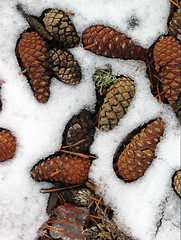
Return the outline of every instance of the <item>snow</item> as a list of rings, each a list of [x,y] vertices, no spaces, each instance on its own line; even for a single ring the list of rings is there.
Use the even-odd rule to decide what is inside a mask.
[[[51,89],[51,94],[48,104],[39,104],[34,97],[25,76],[17,74],[20,70],[14,51],[18,36],[29,26],[15,8],[17,3],[22,3],[31,14],[39,16],[45,8],[57,8],[67,11],[72,11],[76,14],[72,19],[80,36],[83,30],[93,24],[101,24],[108,25],[126,34],[143,47],[148,48],[160,35],[165,33],[170,4],[168,0],[159,1],[155,0],[111,0],[90,0],[66,0],[62,1],[56,0],[39,0],[37,5],[37,0],[0,0],[1,25],[0,46],[1,51],[0,60],[0,78],[5,81],[1,90],[3,109],[0,113],[0,127],[6,128],[12,131],[17,138],[18,145],[16,155],[13,159],[6,162],[0,163],[0,184],[1,188],[0,197],[0,232],[1,240],[29,240],[36,239],[38,229],[43,222],[47,220],[46,209],[48,194],[39,193],[41,188],[49,188],[52,184],[44,183],[37,183],[31,179],[29,172],[33,166],[38,160],[51,154],[60,148],[62,140],[62,134],[66,124],[72,116],[84,108],[93,110],[96,102],[93,82],[91,78],[96,67],[103,67],[107,64],[111,65],[114,74],[123,74],[130,77],[135,81],[136,89],[136,94],[126,115],[114,129],[108,132],[102,132],[97,129],[95,136],[95,141],[91,147],[91,151],[98,156],[91,168],[90,177],[99,184],[98,193],[102,194],[105,200],[115,210],[115,217],[120,227],[124,229],[126,233],[136,239],[143,240],[179,240],[180,220],[178,211],[179,203],[178,197],[171,188],[171,178],[175,170],[179,169],[179,129],[178,122],[171,108],[158,102],[151,94],[149,86],[149,80],[147,76],[145,63],[138,61],[111,59],[95,55],[85,50],[80,46],[70,50],[78,60],[82,70],[83,77],[80,84],[76,86],[68,86],[52,78]],[[143,177],[132,183],[125,183],[116,177],[112,167],[113,156],[118,146],[132,130],[157,117],[162,117],[166,124],[165,132],[156,150],[156,157]],[[137,25],[132,26],[133,18]],[[160,226],[157,230],[156,225],[160,222]]]

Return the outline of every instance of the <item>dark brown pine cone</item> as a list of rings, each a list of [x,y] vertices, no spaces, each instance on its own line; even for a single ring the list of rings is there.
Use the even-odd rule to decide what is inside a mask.
[[[98,55],[114,58],[119,58],[127,60],[127,59],[144,60],[148,54],[148,50],[141,47],[137,45],[129,38],[124,34],[117,31],[110,27],[101,25],[95,25],[88,28],[83,32],[82,37],[83,46],[88,50]]]
[[[20,59],[21,66],[23,70],[25,69],[30,84],[35,96],[39,102],[44,103],[48,101],[50,93],[50,84],[52,72],[50,70],[48,58],[48,46],[41,36],[38,33],[34,32],[28,32],[22,34],[17,46],[16,50],[18,55]]]
[[[45,10],[43,14],[43,21],[45,26],[47,30],[52,36],[55,39],[60,43],[60,47],[64,49],[68,48],[72,48],[79,44],[80,39],[73,24],[72,23],[68,15],[64,12],[60,10],[56,9],[47,9],[49,10]]]
[[[68,50],[64,50],[53,48],[55,49],[50,50],[49,53],[49,60],[56,77],[63,82],[70,85],[75,85],[79,83],[82,77],[81,70],[77,60],[74,57]]]
[[[163,134],[164,130],[164,123],[162,119],[161,118],[157,118],[157,119],[151,122],[132,138],[130,142],[126,145],[124,149],[120,154],[118,158],[117,166],[118,168],[118,176],[122,178],[125,181],[132,181],[137,179],[141,177],[145,172],[151,163],[155,156],[155,151],[158,141],[159,143],[160,138]]]
[[[74,152],[89,153],[89,148],[92,143],[94,139],[95,128],[96,124],[95,115],[92,113],[84,109],[79,114],[72,117],[68,123],[64,131],[63,138],[63,145],[70,145],[75,144],[80,141],[83,140],[85,140],[83,142],[77,145],[71,147],[68,149]]]

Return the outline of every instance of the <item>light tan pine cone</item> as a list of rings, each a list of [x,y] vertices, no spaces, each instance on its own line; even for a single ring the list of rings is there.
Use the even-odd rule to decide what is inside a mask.
[[[168,32],[173,35],[181,34],[181,2],[180,4],[180,8],[179,6],[177,10],[174,14],[174,15],[169,23]]]
[[[55,48],[49,51],[49,60],[56,77],[63,82],[70,85],[75,85],[79,83],[82,77],[81,70],[81,69],[78,62],[71,53],[67,50],[63,50]]]
[[[100,130],[102,130],[107,131],[112,129],[119,123],[120,119],[124,116],[127,111],[130,104],[134,96],[135,92],[135,88],[134,81],[128,77],[122,76],[117,78],[117,82],[113,83],[107,90],[107,93],[104,99],[104,102],[101,107],[99,114],[99,126]]]
[[[64,12],[60,10],[56,9],[47,9],[49,10],[45,10],[43,14],[43,21],[45,26],[47,30],[52,36],[53,38],[57,40],[60,44],[61,49],[72,48],[79,44],[80,39],[73,24],[72,23],[68,15]]]
[[[176,171],[173,177],[173,181],[172,184],[173,182],[173,187],[176,193],[181,197],[181,169],[177,171]]]
[[[26,73],[28,77],[30,85],[35,96],[39,102],[44,103],[48,101],[50,93],[50,86],[51,76],[52,74],[50,70],[48,58],[48,47],[46,43],[43,39],[38,33],[34,32],[27,32],[22,34],[17,46],[17,53],[20,58],[21,65],[22,69],[26,69]]]
[[[34,180],[38,181],[59,182],[66,184],[82,184],[86,182],[88,178],[89,170],[91,163],[89,159],[82,157],[66,154],[58,155],[60,154],[55,154],[51,156],[50,156],[36,164],[31,171],[31,175]]]
[[[5,161],[11,159],[15,156],[17,142],[16,144],[16,138],[11,132],[11,131],[6,129],[0,128],[0,162]]]
[[[127,144],[124,149],[120,154],[118,158],[117,166],[118,168],[118,176],[122,178],[125,181],[132,181],[137,179],[141,177],[145,172],[150,165],[155,156],[155,150],[157,145],[160,140],[160,138],[163,134],[164,130],[164,123],[162,119],[161,118],[157,118],[157,119],[148,124],[137,134],[131,139],[130,143]]]
[[[144,60],[148,54],[148,50],[141,47],[137,45],[129,38],[124,34],[117,31],[110,27],[102,25],[95,25],[88,28],[83,32],[82,37],[83,46],[88,50],[98,55],[114,58],[119,58],[127,60],[127,59]]]

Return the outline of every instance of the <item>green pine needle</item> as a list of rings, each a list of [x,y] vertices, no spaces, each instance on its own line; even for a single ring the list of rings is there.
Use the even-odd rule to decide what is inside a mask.
[[[102,91],[102,89],[107,87],[113,83],[114,83],[118,80],[117,79],[116,75],[114,75],[112,74],[112,70],[110,68],[106,69],[97,68],[97,69],[94,74],[93,76],[93,80],[95,83],[96,87],[100,88],[99,91],[100,95]]]

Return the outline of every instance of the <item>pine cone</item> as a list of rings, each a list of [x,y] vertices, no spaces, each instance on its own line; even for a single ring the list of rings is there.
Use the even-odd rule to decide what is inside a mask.
[[[17,4],[16,9],[17,7],[17,9],[22,15],[26,20],[29,23],[30,27],[34,28],[43,38],[50,40],[54,39],[53,38],[45,28],[42,22],[35,16],[27,14],[27,13],[23,8],[21,4]]]
[[[167,37],[161,37],[154,47],[153,54],[154,54],[155,68],[158,73],[159,78],[162,83],[162,87],[165,94],[165,97],[171,102],[175,101],[178,97],[180,92],[181,92],[181,73],[180,66],[181,46],[179,40],[178,41],[175,37],[169,36],[165,36]]]
[[[91,162],[89,159],[81,157],[65,154],[60,155],[55,154],[41,161],[36,165],[32,168],[31,174],[32,178],[38,181],[63,182],[61,183],[70,184],[82,184],[86,182],[88,178],[89,170],[90,164],[91,166]]]
[[[181,197],[181,169],[177,171],[176,171],[173,177],[173,187],[176,193]]]
[[[148,54],[148,50],[134,44],[133,41],[124,34],[117,31],[110,27],[101,25],[96,25],[88,28],[83,32],[82,39],[83,44],[86,49],[98,55],[114,58],[119,58],[127,60],[127,59],[144,60]]]
[[[72,48],[79,44],[80,39],[78,35],[77,34],[76,30],[70,19],[66,13],[60,10],[56,9],[48,9],[50,10],[45,10],[43,14],[43,21],[47,30],[53,37],[55,39],[60,42],[60,46],[65,49],[68,48]]]
[[[157,119],[148,124],[146,124],[148,125],[139,132],[141,133],[136,134],[126,146],[119,156],[118,159],[117,165],[118,169],[118,176],[119,176],[125,181],[130,181],[135,180],[141,177],[147,169],[155,156],[155,150],[156,146],[164,132],[164,123],[162,119],[161,118],[157,118]]]
[[[15,136],[11,133],[12,132],[6,129],[0,128],[0,162],[5,161],[11,159],[15,156],[16,148],[16,140]]]
[[[169,33],[174,35],[181,34],[181,3],[180,6],[174,14],[174,15],[170,22],[169,23],[168,31]]]
[[[50,63],[55,74],[58,79],[67,84],[71,85],[75,85],[79,83],[82,77],[81,70],[77,60],[74,57],[68,50],[61,51],[63,50],[59,49],[53,48],[55,49],[50,50],[49,55],[49,57]]]
[[[94,139],[95,127],[96,123],[95,122],[95,115],[90,112],[84,109],[77,115],[73,116],[66,126],[63,136],[64,140],[63,145],[71,145],[76,143],[82,140],[86,140],[85,141],[77,145],[73,146],[69,148],[71,151],[78,152],[89,153],[89,148],[92,143]]]
[[[94,196],[88,188],[82,187],[84,188],[75,189],[71,189],[61,192],[61,195],[66,202],[75,204],[75,205],[84,207],[88,207],[89,205],[92,201],[92,199]]]
[[[46,43],[43,39],[38,33],[34,32],[26,32],[28,33],[23,33],[19,42],[17,46],[17,52],[20,58],[22,64],[22,68],[26,68],[27,77],[29,78],[29,82],[33,91],[35,96],[39,102],[44,103],[48,101],[50,93],[49,86],[50,88],[51,72],[49,69],[48,54],[48,47]]]
[[[165,67],[168,63],[172,61],[176,61],[178,64],[180,60],[180,54],[181,48],[179,40],[172,36],[168,36],[164,37],[162,35],[159,39],[159,40],[155,45],[153,51],[153,57],[155,64],[155,68],[157,72],[159,72],[161,67]]]
[[[179,95],[181,91],[181,72],[180,65],[175,61],[171,61],[165,66],[159,74],[159,78],[162,83],[162,88],[165,94],[165,96],[169,101],[171,103],[178,99]]]
[[[100,110],[99,117],[99,129],[107,131],[113,129],[118,123],[119,121],[124,115],[127,111],[131,101],[134,96],[135,90],[134,81],[127,77],[123,76],[122,76],[117,79],[117,81],[108,88],[107,93],[105,97],[104,102]]]

